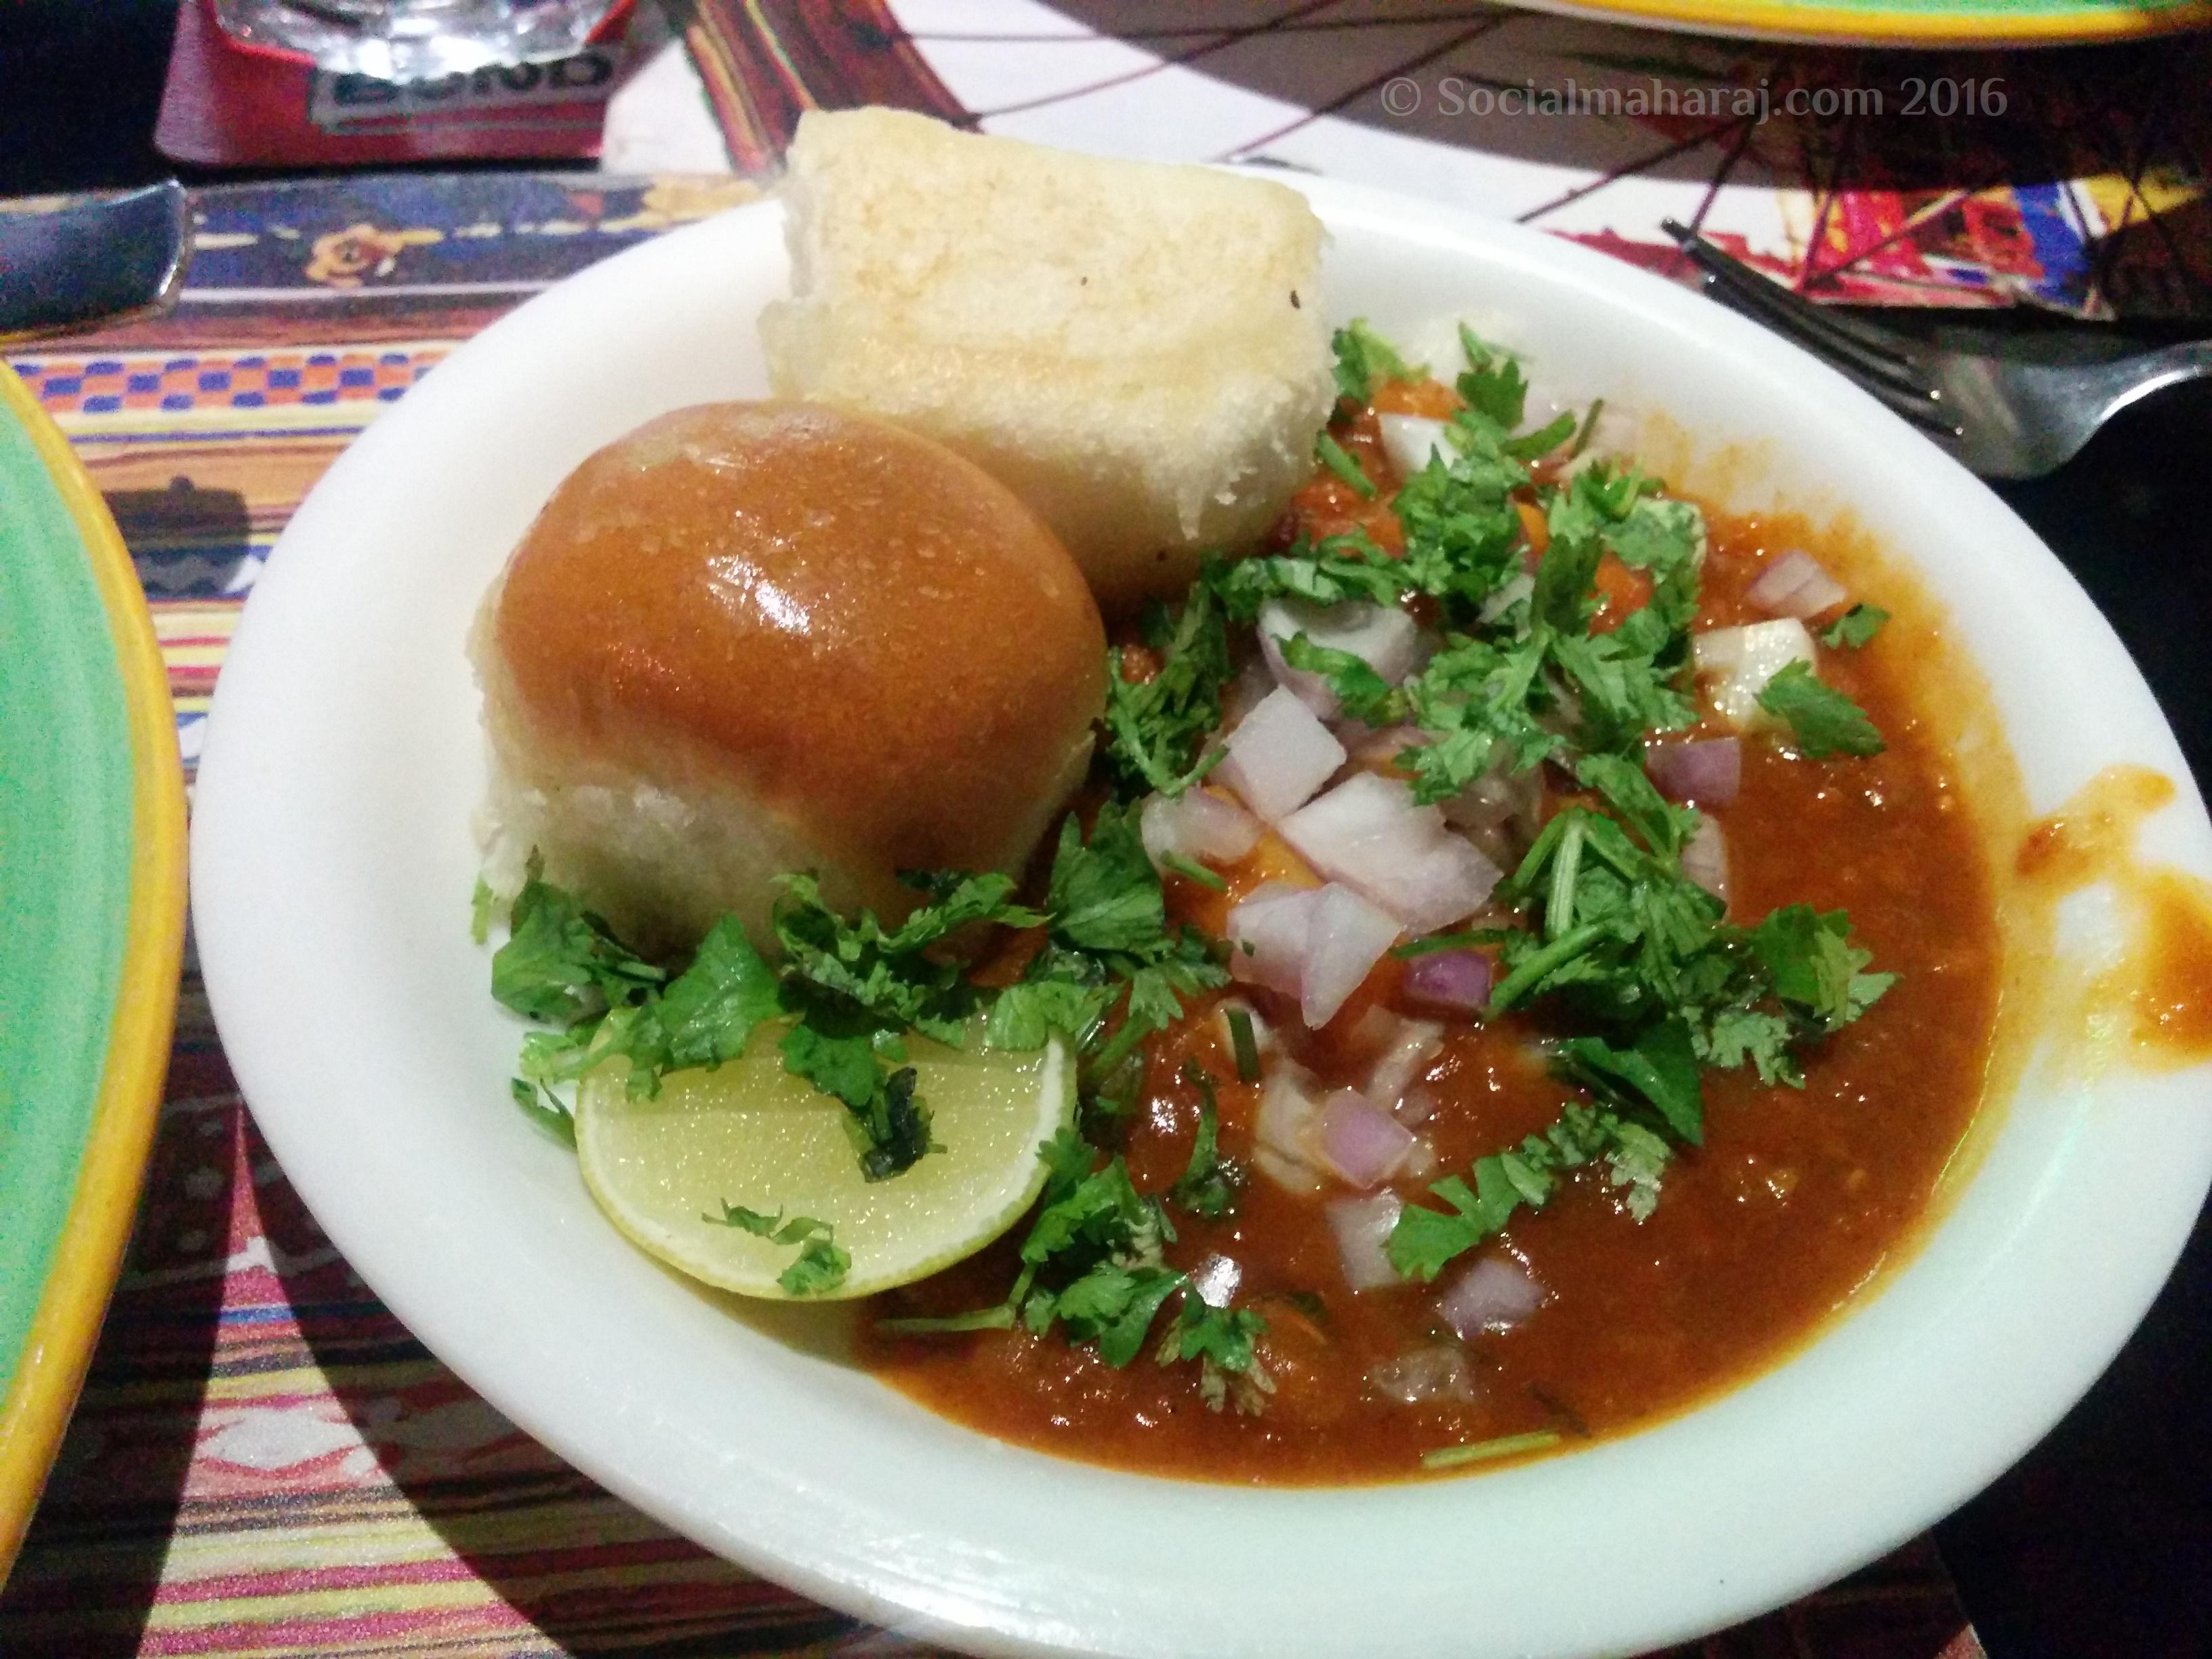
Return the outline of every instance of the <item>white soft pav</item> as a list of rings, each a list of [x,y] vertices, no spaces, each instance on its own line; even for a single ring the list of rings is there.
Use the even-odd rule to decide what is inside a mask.
[[[793,297],[765,310],[759,328],[776,392],[866,409],[946,442],[1015,489],[1061,537],[1109,610],[1185,591],[1203,551],[1255,542],[1313,470],[1314,442],[1334,392],[1317,287],[1322,228],[1301,196],[1276,183],[1200,167],[1103,159],[966,133],[912,113],[866,109],[805,114],[789,152],[786,199]]]
[[[473,642],[494,762],[487,830],[495,885],[513,884],[533,847],[552,880],[576,888],[622,933],[651,946],[682,946],[732,911],[763,939],[779,874],[813,869],[832,905],[900,914],[915,900],[899,871],[1018,869],[1085,772],[1104,684],[1103,624],[1079,571],[1048,530],[1003,486],[941,446],[865,416],[794,403],[701,405],[659,417],[585,460],[543,508],[483,605]]]

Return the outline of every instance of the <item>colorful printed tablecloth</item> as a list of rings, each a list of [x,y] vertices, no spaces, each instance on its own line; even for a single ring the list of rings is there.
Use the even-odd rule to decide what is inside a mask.
[[[1267,163],[1379,185],[1530,223],[1662,270],[1679,260],[1659,222],[1673,216],[1816,298],[1863,303],[1984,308],[2022,304],[2087,319],[2212,318],[2212,35],[2069,52],[1902,52],[1729,41],[1587,21],[1459,0],[695,0],[685,42],[722,137],[667,115],[684,97],[672,62],[612,113],[608,152],[613,165],[770,167],[803,109],[875,101],[915,107],[980,130],[1115,154]]]
[[[165,1110],[137,1233],[76,1419],[0,1607],[0,1654],[49,1659],[125,1655],[469,1656],[812,1654],[910,1656],[929,1650],[837,1615],[708,1556],[614,1499],[510,1425],[411,1339],[319,1232],[253,1129],[227,1068],[196,975],[187,968]],[[199,255],[173,317],[14,353],[10,360],[75,442],[112,505],[137,562],[168,662],[186,762],[198,757],[210,688],[239,610],[286,518],[342,447],[473,331],[529,293],[599,257],[752,193],[744,181],[476,174],[214,189],[199,195]],[[1923,1540],[1831,1590],[1700,1645],[1714,1659],[1976,1659],[1980,1652],[1931,1544]]]

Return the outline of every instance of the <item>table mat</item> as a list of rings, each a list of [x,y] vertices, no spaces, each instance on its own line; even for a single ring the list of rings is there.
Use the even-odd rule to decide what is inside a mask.
[[[1908,52],[1723,40],[1449,0],[696,0],[686,38],[738,171],[771,166],[805,108],[878,102],[913,107],[983,131],[1117,154],[1274,164],[1385,186],[1533,224],[1651,267],[1674,270],[1679,258],[1658,223],[1670,215],[1814,298],[1852,303],[1981,308],[2025,305],[2080,318],[2192,320],[2212,315],[2212,35],[2069,51]]]
[[[76,1414],[0,1607],[0,1654],[33,1656],[546,1656],[568,1654],[919,1656],[936,1650],[857,1623],[704,1553],[617,1500],[515,1429],[416,1343],[347,1267],[286,1182],[243,1109],[188,957],[162,1121],[139,1225]],[[209,695],[240,608],[285,520],[343,446],[473,331],[523,297],[595,259],[750,194],[744,180],[482,174],[225,187],[197,193],[199,252],[173,315],[14,352],[9,360],[70,437],[115,511],[145,586],[170,672],[187,767],[198,757]],[[1682,1651],[1725,1659],[1972,1659],[1982,1653],[1932,1545],[1924,1538],[1826,1592]]]

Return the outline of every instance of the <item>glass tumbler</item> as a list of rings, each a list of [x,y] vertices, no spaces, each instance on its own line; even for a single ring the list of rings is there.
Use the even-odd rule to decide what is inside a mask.
[[[243,44],[305,53],[326,72],[368,76],[380,80],[413,82],[493,66],[559,59],[579,52],[618,0],[216,0],[216,12],[225,31]]]

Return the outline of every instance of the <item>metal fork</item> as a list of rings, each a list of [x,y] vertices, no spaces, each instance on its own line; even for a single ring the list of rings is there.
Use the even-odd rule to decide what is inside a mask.
[[[1991,478],[2027,478],[2051,472],[2074,457],[2107,420],[2123,408],[2169,386],[2212,374],[2212,342],[2198,341],[2097,362],[2045,363],[1928,345],[1810,302],[1729,255],[1687,227],[1668,218],[1662,226],[1704,275],[1707,295],[1763,324],[1828,362],[1928,435],[1975,473]]]

